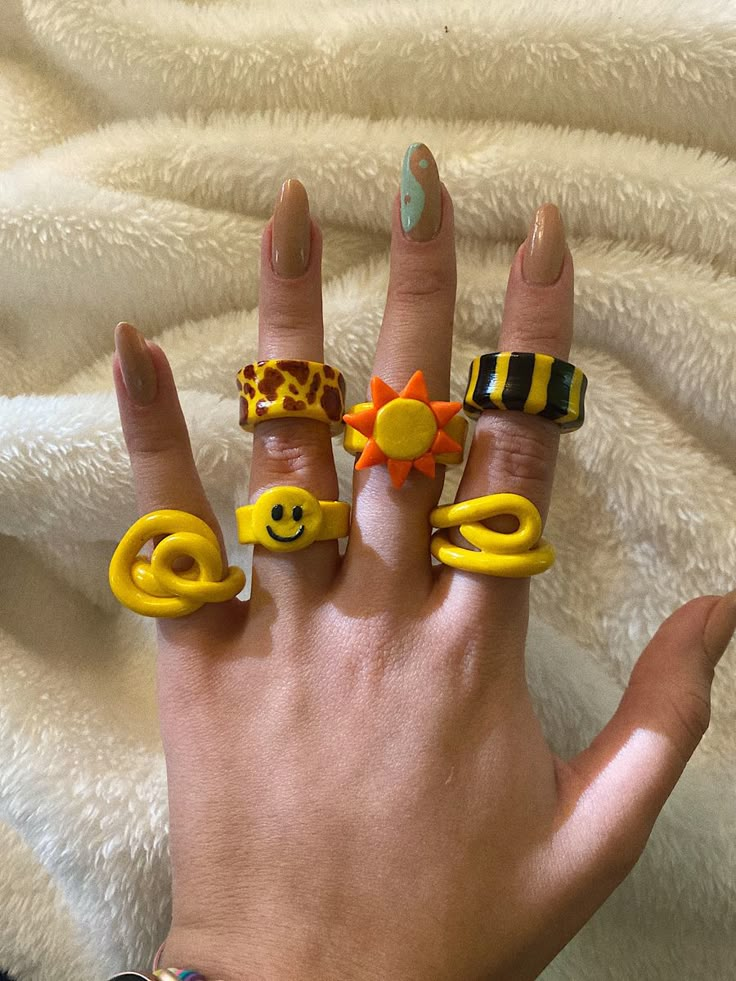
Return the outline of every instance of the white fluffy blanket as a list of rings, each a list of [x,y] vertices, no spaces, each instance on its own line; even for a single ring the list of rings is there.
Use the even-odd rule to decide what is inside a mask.
[[[154,694],[155,623],[121,608],[108,589],[107,568],[115,544],[138,516],[112,382],[113,328],[126,318],[163,346],[173,366],[199,469],[236,563],[247,569],[248,551],[237,543],[233,509],[245,500],[251,440],[238,428],[236,372],[256,351],[259,243],[283,179],[300,177],[322,230],[326,358],[347,374],[351,402],[363,398],[388,283],[390,210],[406,145],[423,140],[432,149],[455,206],[458,277],[453,394],[462,395],[468,360],[497,335],[510,261],[537,206],[550,199],[561,208],[576,266],[576,327],[571,359],[589,375],[586,426],[562,439],[547,536],[558,550],[555,569],[533,580],[527,673],[535,704],[553,748],[567,758],[586,746],[614,711],[634,663],[661,621],[689,598],[734,588],[736,545],[736,326],[736,9],[731,0],[538,0],[445,2],[242,0],[1,0],[0,43],[0,965],[19,981],[104,977],[127,966],[145,966],[167,931],[169,904],[166,785]],[[736,652],[734,644],[715,674],[712,726],[672,795],[634,872],[542,975],[548,981],[733,979],[736,950]],[[336,446],[343,495],[349,495],[351,460]]]

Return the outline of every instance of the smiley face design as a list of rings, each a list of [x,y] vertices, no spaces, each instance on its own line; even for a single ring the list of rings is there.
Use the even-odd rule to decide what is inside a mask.
[[[252,528],[257,541],[272,551],[295,551],[306,547],[314,541],[320,530],[322,523],[322,510],[319,500],[307,491],[297,487],[281,486],[263,492],[253,507]]]

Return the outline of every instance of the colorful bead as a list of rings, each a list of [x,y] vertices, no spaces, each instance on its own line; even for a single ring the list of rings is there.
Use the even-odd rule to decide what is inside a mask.
[[[205,976],[194,970],[169,967],[165,969],[161,969],[154,971],[154,976],[162,981],[207,981]]]

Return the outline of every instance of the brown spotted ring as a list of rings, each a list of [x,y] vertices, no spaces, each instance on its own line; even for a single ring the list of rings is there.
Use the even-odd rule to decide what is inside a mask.
[[[247,364],[236,374],[240,396],[240,427],[251,433],[259,422],[280,418],[307,418],[329,424],[332,435],[340,434],[344,425],[342,419],[345,409],[345,382],[343,374],[337,369],[327,364],[304,360],[282,359],[266,359]]]

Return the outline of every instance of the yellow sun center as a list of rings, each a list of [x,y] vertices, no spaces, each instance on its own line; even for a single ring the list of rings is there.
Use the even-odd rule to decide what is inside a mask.
[[[413,460],[419,458],[430,449],[437,433],[437,421],[429,405],[418,400],[399,397],[391,400],[377,411],[372,437],[386,456],[398,460]]]

